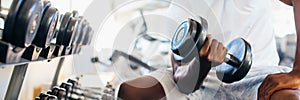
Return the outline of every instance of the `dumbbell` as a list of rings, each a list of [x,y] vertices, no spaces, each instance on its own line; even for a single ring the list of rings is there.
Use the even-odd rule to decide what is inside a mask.
[[[67,82],[72,84],[72,86],[71,97],[70,95],[71,99],[75,99],[78,100],[76,99],[84,100],[84,95],[82,89],[80,87],[80,83],[79,85],[78,79],[68,79]]]
[[[58,95],[57,96],[58,100],[66,100],[64,99],[66,94],[66,89],[62,88],[59,88]]]
[[[87,33],[88,33],[89,26],[89,22],[88,24],[87,20],[83,19],[83,17],[80,17],[81,26],[80,26],[79,30],[76,30],[80,33],[77,35],[79,35],[78,39],[75,39],[74,41],[76,45],[73,51],[72,50],[73,54],[79,54],[79,52],[80,52],[83,45],[84,45],[83,42],[85,38]]]
[[[64,88],[66,90],[65,94],[65,98],[64,96],[65,100],[69,100],[67,99],[71,97],[72,85],[71,83],[62,82],[62,85],[61,83],[60,88]]]
[[[56,24],[56,25],[53,38],[54,38],[50,43],[50,45],[45,49],[43,49],[40,55],[42,57],[48,59],[55,57],[54,51],[57,46],[56,43],[57,34],[58,34],[60,27],[60,25],[64,15],[62,13],[60,16],[59,14],[58,20]]]
[[[78,88],[78,84],[77,80],[72,79],[68,79],[67,82],[72,84],[72,88],[70,92],[70,99],[78,99],[79,96],[78,95],[76,92],[78,91],[76,90],[80,88]]]
[[[90,24],[86,22],[85,27],[87,29],[83,29],[82,32],[82,36],[83,36],[80,40],[82,41],[80,42],[76,52],[77,55],[81,50],[81,49],[83,46],[87,46],[90,45],[94,32],[94,31],[90,25],[88,25]]]
[[[65,97],[65,93],[67,91],[63,88],[57,87],[59,86],[54,86],[51,91],[52,92],[47,93],[49,92],[46,93],[57,97],[58,100],[64,100]]]
[[[57,47],[55,48],[54,55],[57,56],[68,55],[70,51],[71,47],[69,46],[71,46],[71,42],[73,38],[75,30],[77,27],[78,23],[76,19],[74,18],[73,17],[73,13],[68,12],[67,11],[63,17],[62,22],[61,22],[59,31],[57,35],[56,44]]]
[[[78,11],[74,10],[73,12],[72,10],[73,16],[73,17],[77,20],[78,24],[76,29],[75,30],[73,38],[71,42],[71,49],[69,53],[71,56],[71,54],[75,54],[74,51],[76,51],[77,46],[77,42],[80,37],[80,33],[81,35],[80,31],[82,27],[83,21],[84,23],[83,16],[79,16]]]
[[[187,63],[191,61],[197,56],[199,51],[205,43],[206,41],[207,27],[203,27],[204,25],[207,26],[205,22],[200,23],[192,19],[188,19],[188,20],[181,23],[178,27],[172,38],[171,47],[175,61],[183,63]],[[251,46],[248,42],[241,38],[237,38],[229,43],[226,48],[227,48],[227,54],[225,60],[224,58],[224,63],[216,67],[217,69],[216,71],[218,79],[226,83],[231,83],[240,80],[246,76],[250,69],[251,68],[252,60]],[[203,26],[201,25],[204,24]]]
[[[40,21],[42,13],[43,5],[42,1],[38,0],[13,0],[10,6],[9,10],[3,9],[1,9],[1,11],[0,16],[5,20],[2,38],[1,37],[0,48],[1,54],[0,61],[3,62],[7,63],[18,62],[20,59],[26,47],[30,46],[36,34]],[[4,13],[7,12],[9,13]]]
[[[56,96],[52,95],[49,95],[47,100],[58,100]]]
[[[30,60],[37,60],[43,48],[44,49],[45,49],[50,46],[50,42],[54,39],[54,35],[56,24],[58,20],[59,14],[58,10],[54,7],[52,7],[50,1],[44,1],[44,6],[43,13],[41,21],[40,26],[38,29],[37,33],[31,45],[28,47],[26,49],[22,56],[24,58]],[[47,54],[40,55],[47,59],[49,58]],[[51,51],[47,53],[50,53],[54,51]]]
[[[48,100],[49,94],[45,93],[42,92],[42,94],[41,92],[39,96],[40,100]]]
[[[77,17],[78,22],[78,26],[76,30],[74,38],[72,44],[71,54],[78,54],[76,52],[79,47],[81,44],[82,43],[81,38],[83,37],[81,32],[83,29],[85,22],[85,21],[82,16],[78,16],[80,17]]]
[[[86,45],[90,45],[94,32],[94,31],[91,26],[88,26],[87,32],[85,36],[82,44],[88,46]]]

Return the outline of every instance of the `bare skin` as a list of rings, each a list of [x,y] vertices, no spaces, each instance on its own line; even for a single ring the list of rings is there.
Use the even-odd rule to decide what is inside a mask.
[[[199,56],[194,59],[190,64],[189,62],[189,66],[183,66],[181,65],[186,65],[188,64],[183,64],[175,61],[171,55],[172,64],[174,79],[176,81],[180,91],[184,93],[190,93],[194,91],[199,88],[206,76],[211,67],[217,66],[218,65],[222,63],[225,57],[227,51],[223,44],[215,39],[212,39],[210,34],[209,36],[208,34],[206,42],[199,52]],[[165,96],[164,91],[160,83],[154,78],[150,76],[144,76],[133,80],[125,82],[121,84],[119,92],[118,97],[123,99],[126,100],[156,100],[159,98],[166,99],[164,98]],[[190,88],[190,85],[186,85],[185,83],[181,84],[180,85],[179,81],[182,82],[193,83],[189,81],[195,81],[197,85],[192,85]],[[139,88],[142,87],[146,87],[148,86],[143,86],[141,85],[148,84],[150,83],[148,82],[154,83],[150,86],[152,87],[144,88]],[[196,74],[198,77],[196,81],[192,79],[191,78],[191,77],[195,77]],[[186,91],[185,90],[186,88],[190,89]],[[199,69],[200,67],[201,65],[201,69]],[[200,64],[198,63],[201,62]]]
[[[207,38],[205,43],[199,52],[199,56],[194,59],[193,61],[188,64],[184,64],[177,62],[176,63],[174,59],[173,61],[173,56],[171,56],[172,61],[173,73],[175,82],[176,82],[179,89],[182,93],[188,94],[193,92],[199,88],[207,75],[211,68],[221,64],[224,60],[227,52],[227,50],[223,45],[223,44],[215,39],[214,38],[213,40],[211,35],[207,35]],[[183,65],[187,65],[188,66],[183,66]],[[199,77],[194,77],[197,76]]]
[[[295,57],[294,66],[292,71],[288,73],[280,73],[268,75],[263,82],[259,88],[258,95],[258,99],[261,100],[277,99],[280,97],[292,97],[296,100],[300,99],[299,97],[300,91],[297,89],[300,88],[300,42],[298,39],[300,38],[300,1],[298,0],[281,0],[282,2],[291,6],[293,6],[294,10],[294,14],[296,27],[297,38],[297,44]],[[288,100],[292,99],[293,98],[291,98]]]

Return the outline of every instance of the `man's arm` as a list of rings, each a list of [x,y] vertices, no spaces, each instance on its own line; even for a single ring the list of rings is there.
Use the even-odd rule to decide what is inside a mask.
[[[300,0],[280,0],[284,3],[293,6],[294,10],[295,25],[296,27],[297,39],[296,52],[295,57],[294,66],[292,71],[288,73],[283,73],[268,75],[259,88],[258,97],[263,100],[269,100],[271,95],[277,91],[279,91],[289,89],[296,89],[300,88],[300,39]]]
[[[187,65],[181,64],[173,59],[173,56],[171,57],[174,77],[176,83],[179,90],[183,93],[188,94],[193,92],[198,89],[202,84],[204,79],[205,79],[211,68],[223,63],[227,52],[227,50],[223,45],[223,44],[215,39],[212,39],[212,38],[211,34],[207,35],[206,41],[205,43],[199,52],[199,55],[195,57],[195,59],[188,64]]]
[[[119,89],[118,97],[125,100],[153,100],[166,99],[165,96],[165,94],[162,86],[159,82],[159,81],[154,78],[150,76],[144,76],[133,80],[122,83]]]

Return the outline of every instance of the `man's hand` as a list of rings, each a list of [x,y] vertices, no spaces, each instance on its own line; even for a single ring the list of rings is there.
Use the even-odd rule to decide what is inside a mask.
[[[275,92],[279,90],[288,89],[298,89],[300,86],[300,72],[298,71],[293,71],[289,73],[281,73],[268,75],[260,86],[259,88],[258,95],[258,99],[261,100],[269,100],[271,95]]]
[[[298,0],[279,0],[286,4],[294,7],[294,15],[296,27],[297,35],[297,42],[296,53],[295,58],[293,71],[292,71],[289,73],[280,73],[276,74],[268,75],[259,88],[258,95],[258,99],[265,100],[269,100],[271,95],[275,92],[278,91],[285,89],[296,89],[300,88],[300,48],[299,44],[300,44],[299,36],[300,38],[300,1]]]
[[[212,35],[210,34],[208,34],[205,43],[199,52],[199,56],[197,56],[196,58],[197,61],[201,63],[201,67],[214,67],[219,65],[224,62],[225,57],[227,52],[227,50],[223,45],[223,44],[215,39],[212,39]],[[179,68],[182,67],[187,67],[181,65],[188,65],[186,64],[182,64],[179,62],[177,62],[175,61],[173,56],[171,54],[171,59],[174,75],[177,75],[174,77],[176,81],[181,78],[178,77],[184,77],[187,73],[188,75],[188,68]],[[191,65],[195,65],[198,67],[200,67],[200,65],[198,64],[188,64]],[[195,61],[191,61],[190,63],[196,63]],[[181,75],[177,73],[182,73],[182,75]],[[197,57],[198,57],[200,58],[198,59]]]
[[[224,62],[225,57],[227,52],[227,50],[222,43],[215,39],[212,39],[212,35],[210,34],[208,34],[205,43],[199,52],[199,56],[197,57],[201,58],[199,59],[207,62],[202,62],[200,63],[205,63],[210,64],[210,67],[214,67],[219,65]],[[171,56],[172,66],[176,66],[177,67],[182,65],[184,65],[179,62],[177,62],[175,61],[173,56]],[[198,58],[197,60],[199,60]],[[176,67],[175,69],[177,69]]]
[[[207,39],[205,44],[203,46],[199,52],[200,62],[200,63],[204,63],[204,62],[204,61],[208,61],[206,62],[205,63],[211,64],[208,66],[213,67],[220,65],[222,63],[223,63],[227,53],[227,50],[222,43],[215,39],[212,39],[212,37],[209,33],[209,35],[207,35]]]
[[[223,44],[215,39],[214,38],[213,40],[211,35],[207,35],[206,41],[205,43],[199,52],[199,55],[196,56],[196,59],[193,59],[190,63],[186,64],[183,64],[174,60],[173,56],[171,56],[173,72],[174,80],[175,80],[180,91],[187,94],[192,92],[198,89],[207,75],[211,68],[221,64],[224,60],[227,52],[227,50],[223,45]]]

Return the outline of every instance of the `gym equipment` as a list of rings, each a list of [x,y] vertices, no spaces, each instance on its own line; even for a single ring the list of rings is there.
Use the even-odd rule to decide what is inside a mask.
[[[5,27],[0,27],[1,34],[0,41],[0,61],[4,63],[0,63],[1,67],[15,66],[9,82],[5,97],[5,100],[14,100],[18,99],[18,98],[28,66],[32,62],[36,62],[34,61],[23,60],[25,59],[20,60],[22,54],[26,55],[33,58],[38,60],[36,61],[45,61],[45,59],[38,59],[36,58],[41,49],[36,48],[42,48],[42,52],[40,56],[45,58],[49,61],[54,57],[51,52],[54,52],[55,48],[59,47],[60,52],[63,52],[64,46],[69,47],[73,43],[72,39],[75,38],[73,34],[77,29],[76,26],[78,22],[73,18],[72,20],[73,15],[69,15],[69,18],[63,15],[57,18],[58,12],[56,8],[52,7],[50,1],[44,1],[45,6],[43,8],[43,3],[39,0],[12,0],[13,2],[9,10],[8,15],[5,15],[7,9],[0,8],[0,19],[1,17],[3,22],[5,19]],[[50,94],[45,93],[41,93],[40,97],[35,98],[38,100],[51,99],[70,98],[66,93],[71,91],[72,84],[66,82],[65,88],[59,88],[55,90],[47,92]],[[62,41],[56,43],[55,42],[57,35]],[[29,51],[35,51],[31,53],[38,53],[36,54],[25,53],[25,49]],[[63,60],[60,60],[59,65],[61,69]],[[62,37],[59,33],[63,33]],[[59,58],[64,59],[64,56]],[[3,64],[5,63],[9,63],[11,64]],[[57,71],[58,75],[59,75],[59,71]],[[41,55],[44,54],[45,56]],[[0,3],[1,6],[1,0]]]
[[[78,20],[78,24],[77,27],[74,33],[74,36],[72,40],[71,47],[72,47],[70,51],[70,54],[75,54],[76,49],[78,45],[77,44],[78,38],[79,38],[81,33],[80,32],[83,22],[84,22],[83,17],[84,16],[79,16],[78,11],[75,10],[71,13],[73,13],[73,17],[76,18],[77,22]]]
[[[79,16],[79,24],[77,32],[78,37],[75,37],[73,44],[72,53],[73,54],[79,54],[80,50],[81,52],[81,47],[83,46],[83,42],[85,37],[88,32],[89,23],[81,16],[80,18]]]
[[[57,31],[56,45],[55,43],[56,47],[54,51],[53,55],[57,57],[62,55],[64,49],[66,45],[65,46],[65,42],[63,42],[65,37],[68,26],[68,24],[70,20],[73,15],[72,13],[68,12],[66,12],[63,16],[61,20],[61,21],[58,32]]]
[[[58,100],[56,96],[52,95],[49,95],[47,100]]]
[[[66,91],[65,98],[64,96],[65,100],[68,100],[68,97],[69,99],[71,95],[72,85],[73,84],[64,82],[60,85],[60,87],[65,89]]]
[[[63,100],[66,94],[66,89],[63,88],[59,88],[57,96],[58,100]]]
[[[81,28],[81,24],[82,24],[79,16],[78,11],[74,10],[73,12],[72,10],[73,18],[76,19],[77,23],[77,25],[73,31],[74,31],[71,38],[70,45],[70,50],[64,54],[67,55],[73,54],[73,49],[75,46],[74,41],[75,43],[75,40],[79,38],[79,34],[81,34],[77,31]]]
[[[7,16],[6,16],[4,29],[2,40],[16,46],[24,48],[30,46],[36,34],[42,15],[43,5],[42,1],[38,0],[27,0],[25,1],[21,0],[13,0],[13,1],[9,10],[9,12]],[[2,15],[0,16],[4,16],[6,15]]]
[[[85,45],[90,45],[92,38],[92,37],[94,33],[94,32],[91,27],[92,26],[88,26],[87,32],[85,36],[82,44]]]
[[[187,63],[189,62],[197,56],[199,51],[205,43],[206,41],[207,27],[207,23],[203,18],[200,24],[199,22],[198,22],[192,19],[188,19],[188,20],[181,23],[178,27],[172,39],[171,46],[174,58],[177,62]],[[228,43],[227,48],[228,52],[225,59],[224,58],[225,65],[224,63],[219,66],[217,66],[217,75],[220,80],[226,83],[231,83],[240,80],[246,76],[251,67],[252,62],[252,58],[251,47],[249,43],[243,39],[242,38],[238,38]]]
[[[62,54],[63,55],[69,55],[71,51],[71,47],[72,49],[71,45],[73,41],[74,37],[77,27],[78,23],[77,19],[72,17],[69,22],[68,25],[65,35],[63,39],[64,39],[63,42],[64,48]]]
[[[54,42],[57,42],[55,41],[53,42],[54,39],[56,38],[59,31],[59,29],[63,16],[64,15],[60,15],[60,17],[59,15],[56,23],[56,26],[54,30],[53,37],[54,38],[50,43],[50,44],[47,48],[43,49],[40,55],[40,56],[44,58],[49,59],[53,57],[55,48],[56,48],[56,44]]]
[[[54,39],[55,32],[55,28],[59,17],[59,13],[57,9],[55,7],[51,7],[50,2],[48,2],[47,6],[49,7],[45,7],[43,14],[43,15],[38,32],[35,38],[34,39],[33,44],[34,44],[39,47],[46,48],[50,45],[50,41]]]
[[[55,39],[54,38],[54,33],[55,29],[59,14],[58,15],[58,11],[55,7],[51,7],[51,5],[50,1],[44,1],[44,6],[42,19],[36,35],[31,45],[28,47],[26,49],[22,56],[24,58],[30,60],[37,60],[42,50],[42,49],[46,49],[50,44],[51,40]],[[41,55],[42,57],[47,58],[49,57],[46,55]]]
[[[77,17],[78,23],[78,25],[75,33],[74,38],[71,45],[72,45],[72,48],[70,53],[72,54],[76,54],[77,48],[79,47],[79,43],[80,43],[82,42],[78,39],[82,37],[81,34],[82,36],[81,32],[84,22],[83,17],[81,16],[79,17]]]
[[[0,50],[1,52],[0,57],[0,61],[6,63],[10,63],[19,62],[21,57],[25,50],[24,48],[29,46],[32,42],[34,37],[35,37],[38,26],[39,25],[42,13],[43,5],[41,1],[39,0],[25,0],[27,1],[21,0],[13,0],[11,5],[8,11],[5,11],[7,9],[1,9],[1,13],[0,15],[5,21],[3,33],[0,44]],[[8,14],[3,13],[8,12]]]

